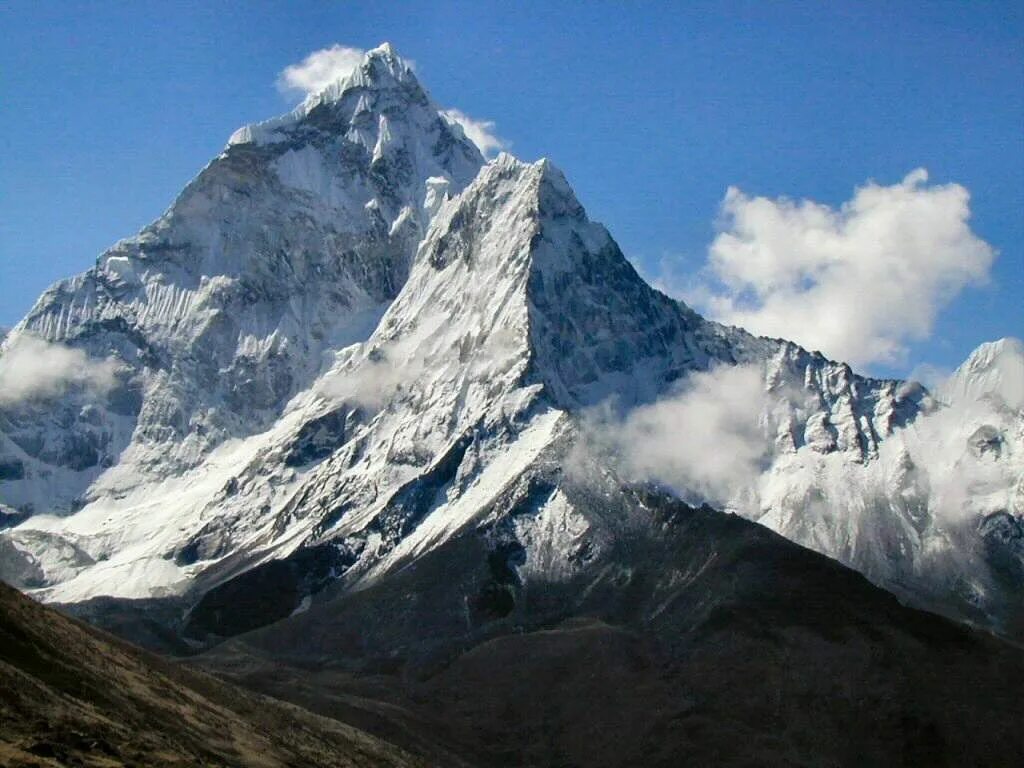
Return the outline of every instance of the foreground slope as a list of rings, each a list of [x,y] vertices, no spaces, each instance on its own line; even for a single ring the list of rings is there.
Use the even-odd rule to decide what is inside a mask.
[[[204,675],[166,662],[80,624],[33,602],[0,582],[0,763],[6,766],[114,766],[125,765],[172,766],[228,765],[263,766],[413,766],[421,763],[397,749],[351,727],[266,698],[248,693]]]
[[[562,472],[558,453],[543,457],[533,478],[501,500],[514,516],[455,536],[427,555],[357,591],[327,590],[306,611],[222,644],[198,658],[199,664],[246,685],[349,721],[399,743],[427,735],[479,766],[767,765],[788,766],[1010,766],[1024,761],[1024,734],[1020,727],[1019,691],[1024,683],[1024,651],[979,632],[904,606],[854,572],[739,517],[689,507],[655,492],[619,485],[612,477],[580,483]],[[562,562],[562,579],[550,569],[559,552],[533,549],[525,542],[546,530],[575,543],[571,562]],[[589,526],[615,536],[601,552],[589,551],[577,534]]]

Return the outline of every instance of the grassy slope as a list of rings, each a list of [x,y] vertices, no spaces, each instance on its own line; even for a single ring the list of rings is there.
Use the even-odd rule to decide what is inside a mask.
[[[403,752],[349,726],[235,687],[202,673],[168,662],[35,603],[0,583],[0,764],[7,766],[222,766],[404,766],[423,765]]]

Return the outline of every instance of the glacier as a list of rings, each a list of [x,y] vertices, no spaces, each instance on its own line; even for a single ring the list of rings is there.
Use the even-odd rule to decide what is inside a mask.
[[[599,411],[612,423],[671,398],[692,378],[726,368],[752,370],[764,386],[754,425],[765,443],[756,471],[721,498],[702,498],[699,488],[667,484],[676,495],[748,518],[851,566],[913,604],[1015,635],[1024,631],[1024,347],[1014,338],[981,346],[944,386],[932,392],[913,382],[869,378],[785,340],[762,338],[711,321],[646,284],[602,225],[590,221],[563,174],[547,160],[527,164],[504,152],[491,162],[440,111],[402,58],[387,44],[368,52],[360,68],[282,117],[242,128],[156,222],[102,254],[90,271],[52,286],[0,344],[0,367],[24,344],[41,342],[117,363],[109,388],[70,385],[58,397],[36,394],[0,406],[0,577],[47,601],[77,603],[99,597],[183,599],[201,617],[247,584],[256,589],[286,566],[295,592],[263,622],[305,610],[326,587],[360,590],[470,529],[522,554],[517,566],[525,578],[564,581],[614,544],[626,524],[607,511],[625,488],[651,483],[598,449],[588,425]],[[681,430],[668,438],[716,448],[714,431]]]

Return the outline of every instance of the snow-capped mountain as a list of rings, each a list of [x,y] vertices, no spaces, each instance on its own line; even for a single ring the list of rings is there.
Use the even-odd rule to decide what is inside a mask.
[[[565,580],[614,544],[623,527],[608,499],[634,483],[656,481],[693,501],[711,501],[841,560],[916,601],[1004,628],[1021,587],[1024,443],[1019,385],[1020,344],[1008,341],[980,349],[935,398],[913,383],[864,378],[814,352],[712,323],[645,284],[604,228],[589,220],[562,174],[547,161],[525,164],[506,154],[487,164],[458,128],[447,123],[400,57],[384,46],[368,53],[360,69],[282,118],[243,128],[156,223],[102,255],[93,270],[52,287],[4,343],[0,364],[31,338],[79,350],[110,372],[102,388],[76,378],[55,397],[0,403],[0,500],[19,523],[0,537],[0,576],[49,600],[73,603],[93,597],[184,596],[208,631],[228,634],[302,610],[325,586],[356,590],[436,549],[457,534],[480,529],[496,547],[514,548],[523,578]],[[751,477],[711,499],[700,486],[634,471],[625,445],[607,453],[592,424],[626,424],[632,415],[677,397],[695,377],[723,369],[754,371],[760,383],[756,426],[765,441]],[[272,582],[274,598],[256,618],[225,620],[240,585],[257,592]],[[714,454],[720,434],[683,423],[672,438]],[[967,488],[945,482],[961,469],[973,479]]]
[[[1014,338],[981,345],[935,394],[921,414],[880,442],[870,461],[849,463],[839,455],[802,450],[774,457],[771,467],[759,478],[754,494],[759,510],[747,508],[746,515],[812,549],[828,553],[913,602],[1019,634],[1024,628],[1024,465],[1024,376],[1024,345]]]
[[[71,392],[54,412],[51,403],[26,405],[5,415],[3,453],[20,468],[4,487],[4,502],[42,512],[66,513],[104,470],[115,464],[131,464],[133,474],[158,466],[157,475],[194,466],[214,445],[268,428],[291,397],[307,388],[322,366],[322,353],[365,339],[406,278],[413,253],[427,226],[432,207],[470,182],[484,161],[476,147],[442,117],[405,63],[386,46],[371,52],[352,75],[282,118],[238,130],[221,153],[191,182],[165,214],[134,237],[117,243],[86,273],[51,287],[14,331],[8,349],[28,334],[77,348],[100,360],[112,355],[120,364],[116,385],[103,402],[89,402],[90,392]]]

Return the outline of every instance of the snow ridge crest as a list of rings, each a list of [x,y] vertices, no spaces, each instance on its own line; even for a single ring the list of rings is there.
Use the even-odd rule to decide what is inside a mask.
[[[429,102],[429,98],[416,77],[410,64],[396,53],[390,43],[386,42],[366,52],[360,65],[351,72],[330,84],[317,93],[310,94],[292,111],[278,117],[243,126],[233,133],[228,141],[228,146],[253,143],[266,144],[285,140],[284,130],[304,120],[321,105],[329,106],[342,101],[346,95],[358,91],[380,92],[389,91],[401,91],[414,101]]]

